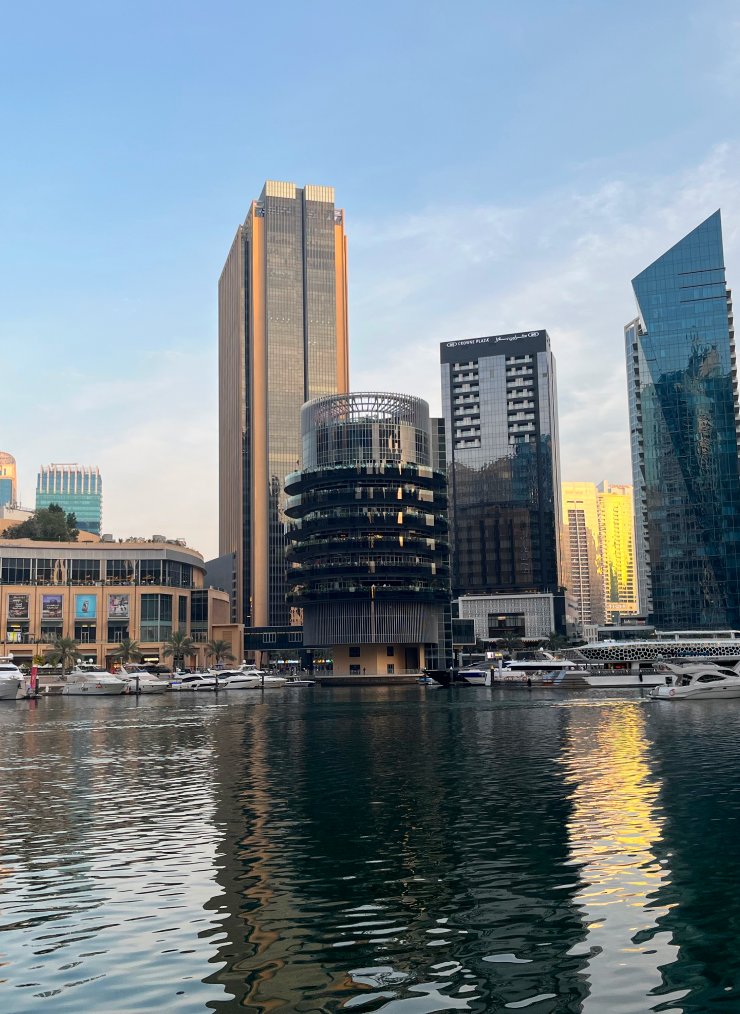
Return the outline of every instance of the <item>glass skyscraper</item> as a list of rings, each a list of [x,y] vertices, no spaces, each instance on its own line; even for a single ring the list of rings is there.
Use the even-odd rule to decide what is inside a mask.
[[[740,628],[740,477],[738,467],[738,405],[736,359],[730,291],[726,288],[720,212],[716,212],[632,280],[639,316],[625,327],[634,487],[636,551],[640,603],[661,629]]]
[[[555,364],[546,330],[442,343],[441,348],[442,394],[450,504],[453,594],[560,593],[562,584],[560,552],[561,502]]]
[[[219,282],[220,556],[236,554],[235,620],[249,626],[288,625],[291,613],[286,605],[284,483],[286,475],[302,467],[301,407],[308,399],[348,391],[348,351],[346,245],[343,212],[334,206],[334,188],[319,186],[296,187],[292,182],[267,181],[259,199],[253,202],[245,222],[238,229]]]
[[[102,528],[102,481],[98,467],[82,466],[75,464],[52,464],[48,466],[42,466],[38,475],[35,502],[36,509],[48,508],[52,503],[62,507],[65,513],[74,513],[77,520],[77,529],[101,536]]]

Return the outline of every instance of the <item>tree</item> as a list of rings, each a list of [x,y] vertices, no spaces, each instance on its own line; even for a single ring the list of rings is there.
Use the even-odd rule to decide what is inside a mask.
[[[124,665],[132,662],[137,663],[143,661],[143,656],[139,649],[138,641],[128,637],[122,639],[117,649],[112,653],[112,657],[114,657]]]
[[[510,634],[496,640],[496,646],[500,649],[507,652],[511,655],[516,651],[524,649],[524,645],[520,637]]]
[[[78,642],[72,638],[66,637],[55,639],[50,651],[46,653],[44,657],[45,661],[53,665],[61,665],[63,673],[66,673],[68,664],[73,665],[76,660],[78,652]]]
[[[218,639],[212,639],[206,645],[206,656],[215,658],[216,663],[225,660],[234,661],[235,657],[231,651],[231,645],[229,641]]]
[[[195,643],[192,638],[183,631],[178,630],[171,633],[164,643],[164,648],[162,653],[164,657],[173,657],[176,665],[178,659],[184,660],[185,656],[193,656],[198,652]],[[227,648],[231,646],[227,644]]]
[[[570,645],[566,637],[561,635],[556,632],[552,631],[547,638],[542,642],[542,646],[552,650],[557,650],[569,647]]]
[[[51,541],[76,542],[80,533],[77,527],[76,517],[74,513],[65,513],[62,507],[57,504],[52,504],[47,508],[40,508],[34,511],[32,517],[25,521],[7,528],[3,535],[4,539],[28,539],[36,541]]]

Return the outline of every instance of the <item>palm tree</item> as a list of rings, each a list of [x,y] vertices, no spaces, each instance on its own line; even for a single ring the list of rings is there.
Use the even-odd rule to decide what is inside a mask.
[[[215,656],[216,663],[225,660],[234,661],[235,657],[231,651],[231,645],[229,641],[218,639],[212,639],[206,645],[206,655],[209,657]]]
[[[193,656],[197,653],[197,649],[192,637],[188,636],[185,631],[178,630],[171,633],[169,637],[164,641],[164,648],[162,653],[164,657],[173,657],[175,664],[178,659],[184,660],[185,656]]]
[[[559,650],[570,646],[567,638],[553,631],[549,634],[548,638],[543,641],[543,646],[551,650]]]
[[[139,644],[137,640],[128,637],[122,639],[117,649],[112,653],[112,657],[116,658],[123,665],[133,662],[136,663],[143,661],[143,656],[139,649]]]
[[[78,643],[75,639],[67,637],[62,637],[55,640],[50,651],[45,654],[45,661],[53,665],[57,665],[61,664],[63,673],[66,673],[68,664],[73,665],[76,659],[78,652]]]
[[[520,637],[510,634],[508,634],[496,640],[496,646],[503,651],[505,651],[513,657],[513,652],[524,649],[524,645]]]

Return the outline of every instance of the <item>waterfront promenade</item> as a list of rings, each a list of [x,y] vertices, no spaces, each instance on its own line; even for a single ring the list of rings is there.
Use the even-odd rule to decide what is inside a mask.
[[[332,1012],[346,1009],[401,1014],[450,1010],[568,1012],[740,1010],[734,931],[739,916],[737,838],[740,804],[734,774],[740,755],[740,707],[734,701],[678,706],[650,702],[638,691],[561,692],[499,688],[310,689],[250,695],[228,705],[207,694],[4,702],[0,709],[2,768],[2,973],[0,1009],[8,1011],[205,1012]]]

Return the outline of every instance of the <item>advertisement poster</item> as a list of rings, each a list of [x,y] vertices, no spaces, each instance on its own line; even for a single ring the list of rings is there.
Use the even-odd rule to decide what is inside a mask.
[[[62,608],[63,596],[59,594],[42,595],[42,605],[41,618],[46,619],[61,620],[63,615]]]
[[[108,613],[109,619],[115,619],[119,618],[124,619],[129,619],[129,594],[120,594],[118,595],[110,595],[108,600],[109,606]]]
[[[29,595],[25,594],[10,594],[8,597],[8,620],[25,620],[29,619]]]
[[[92,619],[96,618],[96,604],[97,598],[95,595],[83,594],[77,594],[75,597],[75,619],[80,620]]]

